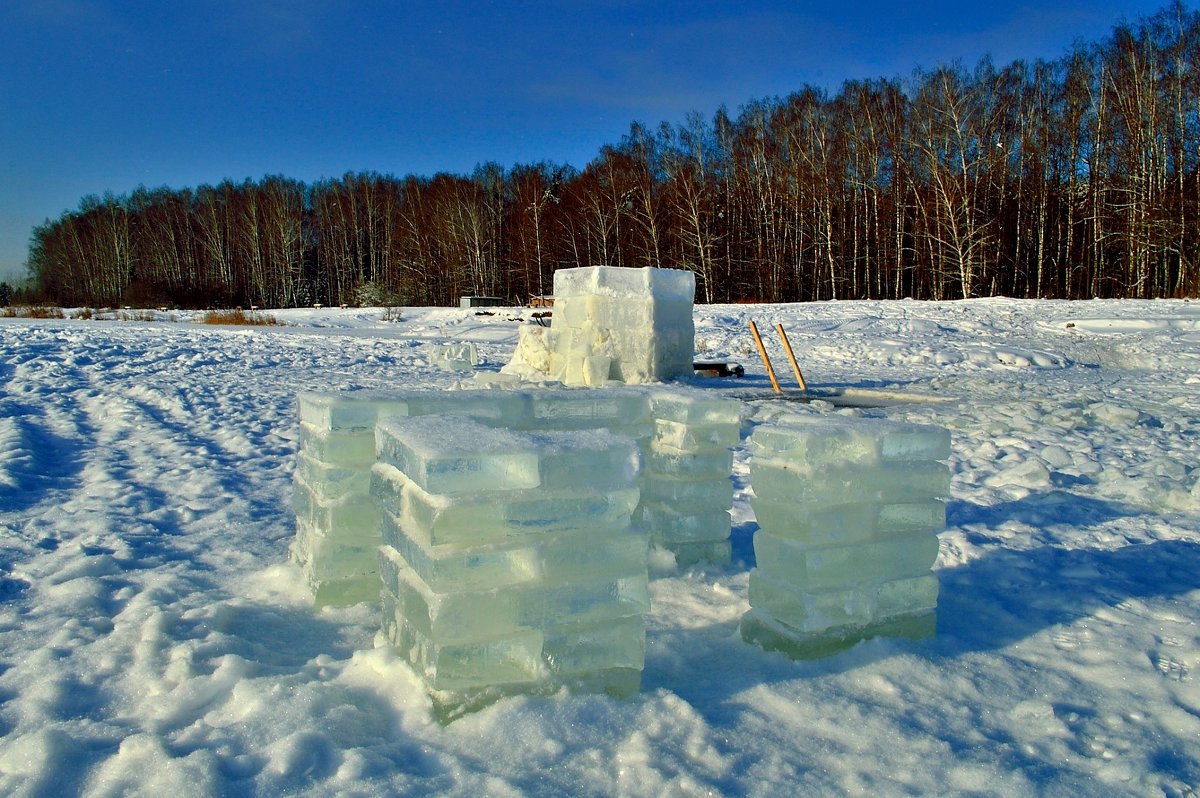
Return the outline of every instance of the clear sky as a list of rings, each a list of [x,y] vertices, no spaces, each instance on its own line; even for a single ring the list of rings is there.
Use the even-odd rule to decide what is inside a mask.
[[[479,162],[526,163],[544,160],[584,167],[604,144],[615,144],[633,122],[680,122],[690,110],[709,116],[724,102],[732,113],[750,99],[787,94],[808,83],[835,91],[845,79],[906,76],[914,69],[960,59],[968,66],[990,53],[998,65],[1020,58],[1058,58],[1078,39],[1097,42],[1119,21],[1151,15],[1168,1],[1064,0],[1057,2],[876,2],[872,0],[738,2],[619,0],[524,2],[297,0],[0,0],[0,280],[21,276],[31,227],[76,205],[85,194],[128,193],[139,185],[181,187],[278,173],[307,181],[364,169],[393,174],[469,173]]]

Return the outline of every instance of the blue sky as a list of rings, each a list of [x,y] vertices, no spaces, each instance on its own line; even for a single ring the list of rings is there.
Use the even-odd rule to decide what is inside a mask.
[[[988,53],[1000,64],[1019,58],[1058,58],[1076,40],[1099,41],[1118,20],[1150,15],[1167,1],[1067,0],[1050,5],[1010,2],[662,2],[362,2],[346,0],[0,0],[0,280],[22,275],[31,227],[76,205],[85,194],[127,193],[139,185],[180,187],[277,173],[308,181],[362,169],[395,174],[469,173],[478,162],[525,163],[546,160],[583,167],[604,144],[616,143],[632,122],[680,122],[690,110],[709,116],[724,102],[733,114],[747,100],[789,93],[808,83],[835,91],[846,78],[909,76],[914,68],[962,59],[969,66]]]

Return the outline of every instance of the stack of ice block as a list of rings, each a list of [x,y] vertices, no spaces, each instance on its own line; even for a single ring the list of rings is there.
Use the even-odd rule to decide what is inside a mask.
[[[504,391],[500,390],[357,392],[307,392],[300,394],[300,446],[294,478],[294,498],[298,530],[291,549],[292,559],[302,566],[318,606],[378,600],[378,559],[374,552],[380,541],[379,514],[370,496],[370,469],[375,460],[375,427],[378,420],[391,417],[467,416],[489,427],[531,431],[561,431],[606,429],[635,439],[644,450],[654,429],[646,394],[639,389],[559,390]]]
[[[750,475],[755,497],[751,503],[761,528],[753,538],[757,567],[750,575],[750,611],[741,622],[744,639],[798,657],[822,656],[874,635],[926,636],[934,633],[938,583],[931,570],[938,553],[937,532],[945,526],[944,496],[949,492],[949,471],[941,461],[951,453],[949,431],[937,427],[833,416],[791,416],[755,429],[750,440]]]
[[[444,413],[448,404],[445,392],[406,392],[302,393],[299,398],[300,438],[294,480],[294,505],[298,528],[291,547],[291,558],[302,566],[318,606],[378,600],[379,590],[377,550],[380,538],[378,511],[370,495],[370,469],[375,460],[375,426],[377,419],[390,416],[417,416]],[[527,397],[491,391],[463,391],[452,394],[454,411],[502,425],[527,418]]]
[[[596,386],[614,380],[630,384],[662,381],[691,375],[694,344],[693,304],[695,289],[694,275],[689,271],[648,268],[600,267],[560,269],[554,275],[555,300],[551,327],[547,334],[549,376],[566,384]]]
[[[381,506],[384,545],[380,547],[384,629],[388,638],[422,675],[443,713],[507,692],[540,691],[562,686],[630,695],[638,689],[644,657],[644,614],[648,609],[645,537],[630,524],[637,498],[637,448],[629,439],[603,431],[530,433],[489,427],[467,417],[385,419],[376,427],[378,461],[372,469],[372,491]]]
[[[650,412],[654,422],[654,434],[647,447],[642,477],[642,501],[638,511],[640,523],[647,529],[652,543],[673,552],[679,565],[684,566],[703,561],[721,564],[730,562],[730,513],[733,497],[731,476],[733,451],[740,441],[740,401],[663,391],[650,395]]]

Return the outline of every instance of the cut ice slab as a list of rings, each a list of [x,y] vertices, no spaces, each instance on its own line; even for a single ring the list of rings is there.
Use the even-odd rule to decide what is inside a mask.
[[[463,592],[437,593],[422,581],[391,546],[380,546],[379,561],[383,584],[397,598],[399,611],[423,635],[440,643],[482,641],[530,630],[539,630],[562,624],[599,622],[645,614],[649,609],[648,580],[645,572],[630,577],[601,579],[549,586],[535,584],[475,591],[466,586]]]
[[[932,574],[888,581],[875,585],[863,585],[838,589],[810,592],[784,581],[772,578],[756,568],[749,576],[749,600],[751,607],[768,615],[800,633],[819,633],[829,629],[845,627],[860,627],[895,616],[916,613],[937,608],[938,578]]]
[[[795,414],[781,417],[774,423],[761,425],[755,428],[750,438],[750,448],[753,456],[785,459],[816,467],[844,463],[873,465],[885,462],[943,460],[950,456],[951,444],[949,431],[939,427],[862,418],[825,415],[816,416]]]
[[[445,391],[410,390],[404,391],[305,392],[299,394],[300,420],[326,432],[370,432],[379,419],[391,417],[408,417],[444,414],[452,403],[455,414],[484,420],[498,426],[523,426],[528,418],[527,393],[484,390],[454,391],[451,399]]]
[[[737,446],[740,440],[740,428],[735,424],[688,424],[656,418],[653,446],[691,452],[707,452],[726,449]]]
[[[591,689],[596,686],[607,692],[611,676],[622,670],[624,675],[614,684],[630,685],[629,675],[634,675],[632,690],[622,689],[620,693],[627,695],[637,691],[637,677],[644,665],[645,635],[643,618],[636,616],[595,623],[559,625],[543,630],[529,630],[506,637],[460,643],[443,643],[427,637],[404,616],[396,596],[386,589],[382,591],[383,607],[383,630],[387,639],[411,663],[432,690],[463,690],[523,684],[527,690],[541,684],[552,690],[562,687]]]
[[[817,547],[808,546],[773,534],[762,528],[754,536],[753,543],[758,569],[762,574],[789,583],[802,590],[811,591],[863,584],[927,574],[938,557],[939,539],[932,532],[866,543]]]
[[[297,473],[293,477],[293,508],[297,520],[335,539],[368,543],[377,543],[379,536],[379,517],[377,507],[367,494],[346,494],[334,499],[325,499]]]
[[[932,638],[936,633],[936,613],[933,609],[895,616],[858,627],[843,627],[826,630],[819,634],[805,633],[793,629],[764,613],[753,609],[743,617],[740,626],[741,637],[746,641],[768,651],[777,651],[793,659],[817,659],[831,656],[846,650],[864,640],[876,637],[903,638],[913,640]]]
[[[373,462],[375,457],[375,442],[373,432],[369,430],[357,432],[330,432],[303,420],[300,424],[299,451],[304,454],[329,465],[348,466],[366,466]]]
[[[382,538],[433,591],[441,593],[455,591],[480,590],[524,584],[556,585],[566,582],[641,575],[646,571],[647,545],[645,536],[627,526],[622,529],[591,529],[569,534],[518,538],[516,543],[477,546],[426,546],[406,533],[402,523],[389,513],[383,513]]]
[[[845,464],[827,467],[800,465],[788,460],[757,457],[750,462],[750,481],[756,496],[767,500],[797,504],[830,505],[857,503],[895,503],[948,496],[950,487],[949,468],[944,464],[933,461],[921,461],[866,467]]]
[[[726,398],[716,398],[699,394],[665,391],[652,392],[649,403],[652,417],[686,425],[711,425],[715,424],[740,426],[742,404],[738,400]]]
[[[501,428],[492,428],[466,417],[441,416],[382,420],[376,427],[378,460],[395,466],[425,491],[434,494],[458,494],[481,491],[567,488],[589,486],[597,490],[632,486],[639,467],[637,449],[631,440],[599,431],[523,433]]]
[[[381,508],[401,518],[407,532],[425,546],[490,543],[533,536],[549,535],[601,528],[620,528],[628,525],[639,498],[637,487],[615,488],[600,492],[583,488],[556,490],[541,489],[471,493],[455,496],[428,493],[393,466],[380,462],[372,467],[371,494]]]
[[[920,533],[934,534],[944,529],[946,521],[945,503],[939,500],[913,501],[889,504],[855,503],[831,505],[798,505],[794,500],[752,497],[750,503],[760,528],[778,536],[813,545],[832,545],[864,542]]]
[[[714,542],[729,539],[731,528],[731,516],[727,509],[714,510],[694,513],[678,510],[673,507],[650,502],[643,505],[639,510],[640,522],[654,542],[683,543]]]

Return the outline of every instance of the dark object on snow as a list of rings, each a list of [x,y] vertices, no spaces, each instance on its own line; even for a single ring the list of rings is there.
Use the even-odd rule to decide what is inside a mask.
[[[744,370],[743,366],[737,363],[719,362],[694,362],[693,367],[695,376],[707,377],[731,377],[740,378],[744,376]]]
[[[460,296],[460,308],[489,307],[502,307],[506,305],[506,301],[502,298],[498,297],[478,296]]]

